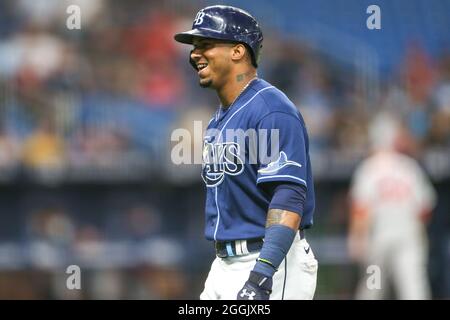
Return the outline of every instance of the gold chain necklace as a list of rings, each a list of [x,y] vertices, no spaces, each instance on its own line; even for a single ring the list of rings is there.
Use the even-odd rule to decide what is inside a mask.
[[[229,106],[227,109],[231,108],[238,99],[251,83],[256,79],[257,79],[257,76],[254,77],[248,81],[246,85],[242,88],[240,92]]]
[[[221,105],[216,113],[215,121],[219,121],[217,120],[221,118],[222,111],[224,112],[229,110],[239,98],[242,94],[252,82],[256,79],[257,79],[257,76],[254,77],[248,81],[248,83],[244,86],[240,92],[231,104],[225,110]]]

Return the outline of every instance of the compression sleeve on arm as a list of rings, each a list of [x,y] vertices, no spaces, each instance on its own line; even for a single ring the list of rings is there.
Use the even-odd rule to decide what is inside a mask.
[[[289,227],[280,224],[276,224],[266,228],[264,244],[262,248],[257,262],[253,270],[271,278],[287,254],[291,246],[297,232]],[[275,187],[272,199],[268,209],[277,209],[286,210],[298,213],[301,217],[306,195],[306,188],[300,185],[286,183],[288,184],[282,184]]]

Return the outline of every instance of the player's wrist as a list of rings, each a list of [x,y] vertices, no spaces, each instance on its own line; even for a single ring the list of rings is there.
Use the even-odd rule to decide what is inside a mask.
[[[273,265],[273,264],[270,260],[262,258],[258,258],[256,263],[253,269],[253,271],[264,275],[270,277],[272,277],[275,272],[277,271],[277,267]]]
[[[267,276],[256,271],[251,271],[250,274],[248,281],[254,285],[270,294],[272,291],[273,280],[272,277]]]

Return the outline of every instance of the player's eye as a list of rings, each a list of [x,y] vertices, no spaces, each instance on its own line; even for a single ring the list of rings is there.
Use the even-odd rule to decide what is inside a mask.
[[[208,42],[204,42],[194,45],[194,49],[198,49],[202,50],[210,48],[212,45],[212,43]]]

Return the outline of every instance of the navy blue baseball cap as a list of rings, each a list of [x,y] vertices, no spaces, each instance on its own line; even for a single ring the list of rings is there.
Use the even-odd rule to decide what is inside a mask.
[[[215,5],[201,9],[197,14],[193,22],[192,30],[179,33],[174,36],[175,40],[181,43],[192,44],[195,37],[215,39],[246,44],[250,50],[253,65],[257,68],[263,39],[263,35],[258,23],[255,18],[245,11],[236,7],[220,5]]]

